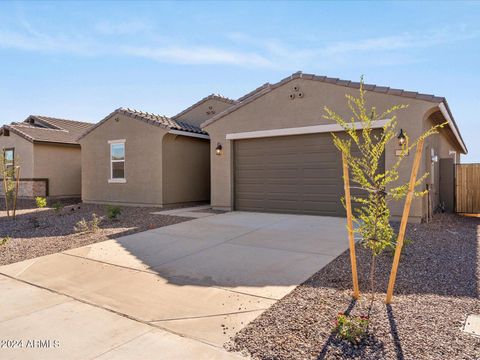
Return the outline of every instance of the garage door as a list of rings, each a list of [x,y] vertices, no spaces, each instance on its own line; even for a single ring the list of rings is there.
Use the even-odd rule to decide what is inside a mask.
[[[234,141],[234,186],[235,206],[236,210],[267,212],[306,214],[334,216],[344,216],[345,212],[340,200],[344,193],[343,184],[341,155],[333,144],[331,134],[327,133],[238,140]],[[360,192],[352,190],[352,194]]]

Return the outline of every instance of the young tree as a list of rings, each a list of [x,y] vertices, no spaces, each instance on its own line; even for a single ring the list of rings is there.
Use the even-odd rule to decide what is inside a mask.
[[[370,276],[371,298],[370,311],[373,305],[375,293],[375,263],[376,257],[389,247],[394,248],[396,244],[396,235],[390,223],[390,217],[389,202],[401,199],[407,195],[409,183],[398,185],[393,184],[400,178],[398,170],[401,163],[415,146],[429,136],[438,132],[438,128],[442,127],[446,124],[434,126],[427,131],[414,141],[409,141],[408,135],[396,162],[388,169],[382,170],[381,163],[387,144],[397,137],[397,122],[395,113],[400,110],[406,109],[409,105],[396,105],[380,113],[373,107],[368,107],[362,77],[360,84],[359,97],[346,94],[347,104],[352,114],[351,118],[347,120],[326,106],[324,118],[334,121],[341,126],[347,135],[345,139],[332,132],[333,141],[338,150],[342,152],[351,172],[351,181],[366,193],[361,196],[352,196],[352,201],[358,205],[354,208],[353,221],[355,225],[353,231],[361,236],[361,244],[371,251]],[[372,127],[374,121],[389,119],[383,127],[380,133],[374,131]],[[420,185],[429,174],[426,173],[415,181],[415,186]],[[424,196],[427,191],[415,191],[414,196]],[[355,123],[360,123],[359,129],[355,127]],[[345,197],[341,200],[345,207]]]
[[[18,190],[18,186],[19,166],[8,166],[5,158],[4,151],[0,151],[0,175],[2,183],[2,189],[4,194],[5,208],[7,213],[7,217],[11,216],[10,215],[10,210],[14,211],[13,212],[13,217],[15,218],[16,207],[16,203]]]

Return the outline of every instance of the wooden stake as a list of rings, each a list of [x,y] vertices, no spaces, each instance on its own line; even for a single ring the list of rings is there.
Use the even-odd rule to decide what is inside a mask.
[[[345,155],[342,151],[343,173],[344,182],[345,198],[346,209],[347,217],[347,224],[349,241],[351,264],[353,287],[353,298],[358,299],[360,296],[358,282],[357,268],[356,261],[355,246],[354,237],[352,215],[352,211],[350,191],[349,177],[348,166],[347,160]]]
[[[16,170],[16,182],[14,198],[13,205],[13,219],[15,219],[16,213],[17,199],[18,195],[20,172],[20,166],[17,166]]]
[[[418,143],[416,149],[412,170],[410,179],[408,192],[406,198],[404,209],[402,216],[394,257],[388,286],[386,300],[386,304],[390,304],[392,300],[394,287],[402,248],[403,246],[405,232],[414,192],[415,188],[415,184],[416,180],[422,152],[423,148],[424,139],[421,139]]]
[[[3,181],[4,189],[5,201],[5,205],[7,216],[8,219],[10,217],[9,210],[8,202],[7,187],[6,176],[6,172],[3,172]]]

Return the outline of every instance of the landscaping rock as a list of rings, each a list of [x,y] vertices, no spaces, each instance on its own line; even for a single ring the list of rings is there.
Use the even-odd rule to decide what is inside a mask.
[[[352,291],[349,252],[345,252],[328,265],[274,305],[240,332],[227,347],[232,350],[246,352],[256,359],[391,359],[440,360],[467,359],[478,360],[480,356],[480,338],[468,334],[462,331],[467,315],[480,313],[479,289],[480,259],[480,219],[439,213],[429,224],[408,225],[407,236],[413,242],[406,247],[401,259],[392,306],[386,306],[384,302],[392,261],[391,252],[386,252],[378,258],[376,300],[370,318],[369,337],[357,346],[338,339],[332,332],[337,314],[343,312],[355,315],[366,315],[370,299],[368,275],[370,255],[365,249],[357,246],[357,256],[361,299],[355,303],[350,296]]]

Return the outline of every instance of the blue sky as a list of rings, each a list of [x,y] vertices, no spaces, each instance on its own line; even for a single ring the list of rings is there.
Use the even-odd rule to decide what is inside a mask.
[[[447,98],[469,149],[469,155],[463,158],[463,162],[480,162],[479,110],[480,106],[480,2],[424,2],[178,2],[0,2],[0,105],[2,110],[0,124],[22,120],[32,113],[97,122],[117,107],[124,106],[171,116],[213,91],[235,99],[266,82],[275,82],[297,70],[357,81],[363,73],[366,82],[439,95]]]

